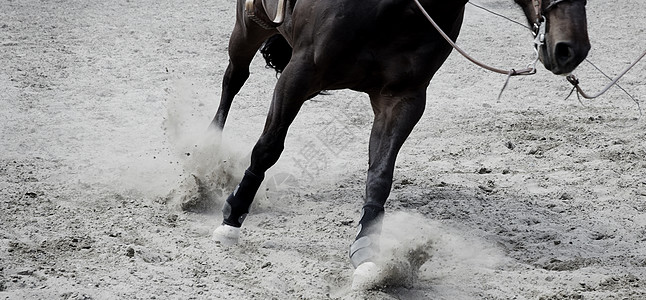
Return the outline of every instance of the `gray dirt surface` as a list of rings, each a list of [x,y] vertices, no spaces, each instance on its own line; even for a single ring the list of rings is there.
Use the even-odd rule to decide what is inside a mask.
[[[571,88],[565,80],[540,67],[537,76],[512,79],[500,100],[496,97],[506,78],[479,69],[454,52],[429,86],[426,113],[400,152],[384,227],[384,259],[394,266],[386,286],[372,291],[352,291],[348,247],[355,233],[364,191],[368,139],[372,115],[366,95],[348,91],[333,91],[306,103],[291,129],[283,156],[269,174],[243,229],[239,246],[222,248],[210,240],[211,231],[222,221],[218,211],[191,201],[206,200],[217,208],[243,173],[251,147],[261,132],[276,78],[259,57],[253,62],[251,77],[234,104],[221,141],[209,136],[205,130],[217,107],[221,78],[227,65],[227,42],[235,17],[233,1],[70,1],[0,0],[0,16],[0,299],[567,299],[646,299],[646,125],[635,102],[615,87],[597,100],[565,99]],[[646,48],[643,0],[588,1],[588,21],[592,48],[588,59],[613,76]],[[458,43],[477,58],[503,68],[522,67],[532,60],[531,35],[521,27],[467,5],[467,17]],[[640,63],[619,83],[639,100],[644,101],[646,64]],[[586,61],[575,72],[586,89],[594,93],[608,81]],[[483,0],[476,2],[523,22],[523,16],[511,1]],[[180,207],[186,202],[209,213],[185,212]]]

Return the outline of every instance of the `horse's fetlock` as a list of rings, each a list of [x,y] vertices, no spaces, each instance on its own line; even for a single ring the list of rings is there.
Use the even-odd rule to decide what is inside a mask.
[[[350,247],[349,255],[351,262],[355,268],[361,264],[367,262],[373,262],[377,256],[379,252],[379,243],[378,245],[379,236],[375,235],[368,236],[363,236],[356,239]]]
[[[247,169],[242,180],[225,202],[222,209],[223,215],[223,224],[235,227],[241,227],[242,224],[247,216],[254,197],[264,178],[264,176],[255,174]]]

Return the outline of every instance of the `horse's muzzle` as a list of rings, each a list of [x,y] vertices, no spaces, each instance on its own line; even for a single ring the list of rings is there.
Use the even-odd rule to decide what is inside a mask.
[[[559,75],[564,74],[568,74],[575,70],[582,61],[586,58],[591,47],[589,43],[577,43],[565,41],[561,41],[556,43],[550,50],[548,47],[543,47],[540,52],[540,57],[545,67],[553,73]]]
[[[554,50],[554,59],[556,63],[557,69],[552,71],[556,74],[568,74],[572,72],[587,56],[590,49],[590,43],[583,44],[579,44],[567,42],[560,42],[555,45]]]

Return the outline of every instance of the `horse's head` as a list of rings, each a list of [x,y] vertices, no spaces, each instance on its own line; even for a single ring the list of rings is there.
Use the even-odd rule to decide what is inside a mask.
[[[530,24],[534,29],[537,36],[539,58],[546,68],[555,74],[567,74],[573,71],[586,57],[591,47],[588,36],[585,6],[587,0],[514,0],[521,5]]]

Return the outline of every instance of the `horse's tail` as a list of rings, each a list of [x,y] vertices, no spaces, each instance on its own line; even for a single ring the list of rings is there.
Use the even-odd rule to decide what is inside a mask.
[[[292,52],[292,48],[284,37],[280,34],[276,34],[267,39],[261,47],[260,51],[264,58],[268,67],[275,69],[278,74],[282,73],[282,72],[287,65],[291,58]]]

